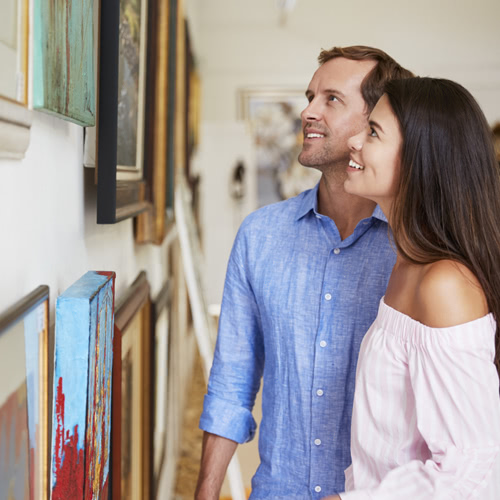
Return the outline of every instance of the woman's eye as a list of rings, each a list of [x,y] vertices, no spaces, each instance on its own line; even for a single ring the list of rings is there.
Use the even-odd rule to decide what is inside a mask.
[[[373,137],[378,137],[377,133],[376,132],[373,127],[370,127],[370,133],[369,135]]]

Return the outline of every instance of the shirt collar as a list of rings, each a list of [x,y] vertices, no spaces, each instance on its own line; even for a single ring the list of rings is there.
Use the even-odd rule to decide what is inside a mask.
[[[318,215],[318,197],[319,181],[315,187],[305,192],[299,205],[297,211],[296,220],[299,220],[311,211]],[[375,218],[387,223],[387,219],[380,207],[377,204],[371,216],[371,217]]]

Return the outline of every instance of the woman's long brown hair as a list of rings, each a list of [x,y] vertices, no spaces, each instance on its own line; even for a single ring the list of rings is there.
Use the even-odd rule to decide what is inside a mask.
[[[401,155],[401,173],[398,193],[391,212],[391,225],[397,249],[403,257],[414,263],[426,264],[445,259],[457,261],[468,267],[477,278],[486,296],[489,309],[497,321],[495,365],[500,374],[500,173],[494,150],[490,129],[482,110],[469,92],[459,84],[445,79],[421,78],[402,79],[386,83],[385,92],[389,99],[392,109],[400,124],[403,140]]]

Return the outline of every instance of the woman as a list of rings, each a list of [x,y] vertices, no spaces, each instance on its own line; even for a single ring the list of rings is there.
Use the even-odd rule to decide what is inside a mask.
[[[500,499],[500,452],[499,333],[495,318],[500,318],[500,179],[488,125],[477,103],[463,87],[451,81],[426,78],[413,78],[390,82],[370,116],[369,129],[350,139],[351,158],[344,190],[377,202],[385,213],[392,229],[397,259],[385,296],[381,301],[378,316],[363,340],[358,363],[351,435],[352,464],[346,471],[346,492],[330,498],[343,500],[490,499]]]

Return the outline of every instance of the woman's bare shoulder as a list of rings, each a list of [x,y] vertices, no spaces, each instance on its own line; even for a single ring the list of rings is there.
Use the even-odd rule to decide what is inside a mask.
[[[475,275],[463,264],[449,260],[441,260],[425,267],[416,290],[416,306],[418,310],[418,320],[425,325],[436,328],[453,326],[469,322],[484,316],[489,312],[485,295]]]

